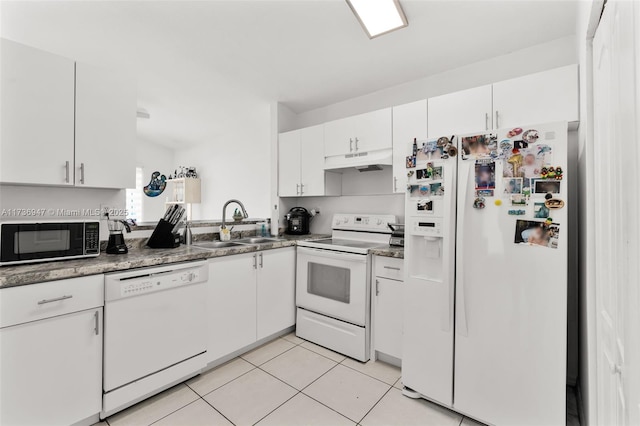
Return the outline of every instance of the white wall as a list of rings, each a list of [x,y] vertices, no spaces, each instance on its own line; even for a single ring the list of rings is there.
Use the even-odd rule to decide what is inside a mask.
[[[157,144],[139,137],[137,141],[136,152],[136,167],[141,167],[143,170],[143,182],[145,186],[149,181],[153,172],[158,171],[167,176],[173,173],[177,166],[175,159],[175,154],[172,149],[162,145]],[[166,192],[157,197],[149,197],[143,194],[142,197],[142,217],[140,222],[157,222],[164,212],[166,198],[170,195]]]
[[[54,210],[44,216],[34,217],[28,217],[20,215],[1,215],[0,221],[19,220],[31,221],[40,219],[51,220],[97,219],[97,216],[80,216],[61,214],[57,209],[69,210],[100,209],[101,205],[105,205],[114,209],[125,209],[125,190],[95,189],[68,187],[61,188],[40,186],[42,187],[9,185],[0,185],[0,212],[6,209],[37,209]],[[106,226],[101,226],[101,239],[106,240],[108,236],[108,230]]]
[[[325,107],[299,114],[297,118],[297,128],[318,124],[323,122],[431,97],[521,76],[567,65],[577,63],[575,37],[569,36],[546,43],[513,52],[507,55],[487,59],[480,62],[392,87]]]
[[[270,104],[264,103],[247,112],[244,126],[238,128],[234,134],[220,135],[216,141],[206,141],[193,147],[175,150],[175,164],[196,167],[202,184],[202,203],[193,206],[193,220],[221,219],[223,204],[230,199],[238,199],[244,204],[251,218],[270,218],[271,176],[272,167],[271,154],[271,119]],[[233,207],[229,207],[229,214],[232,214]]]

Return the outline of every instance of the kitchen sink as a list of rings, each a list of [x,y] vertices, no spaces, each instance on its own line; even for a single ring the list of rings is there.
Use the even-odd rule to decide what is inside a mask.
[[[198,242],[192,244],[193,246],[202,248],[213,249],[217,249],[233,247],[237,247],[243,245],[238,243],[229,241],[204,241]]]
[[[251,245],[267,243],[272,243],[282,241],[284,240],[276,238],[258,237],[253,237],[251,238],[246,238],[235,240],[233,241],[239,244],[247,244]]]

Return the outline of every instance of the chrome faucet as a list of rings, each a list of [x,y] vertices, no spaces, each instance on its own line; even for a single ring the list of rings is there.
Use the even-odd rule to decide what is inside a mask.
[[[229,204],[234,203],[238,204],[240,206],[244,219],[248,218],[248,214],[244,206],[240,201],[235,199],[231,199],[224,204],[223,208],[221,229],[226,229],[226,209]]]

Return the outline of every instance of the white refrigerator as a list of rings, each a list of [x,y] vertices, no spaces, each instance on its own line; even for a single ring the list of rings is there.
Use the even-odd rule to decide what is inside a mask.
[[[407,228],[404,342],[403,355],[403,384],[408,388],[404,394],[432,400],[485,423],[495,425],[556,425],[565,423],[568,210],[567,141],[567,123],[549,123],[457,136],[458,156],[441,160],[444,168],[455,169],[455,178],[441,182],[450,201],[433,204],[433,213],[418,209],[418,203],[425,203],[419,190],[426,181],[417,179],[418,172],[424,165],[417,161],[407,194]],[[428,224],[430,218],[440,223],[444,233],[438,242],[425,234],[418,224]],[[433,266],[439,261],[438,271],[456,271],[450,275],[442,273],[439,281],[424,280],[425,264]]]

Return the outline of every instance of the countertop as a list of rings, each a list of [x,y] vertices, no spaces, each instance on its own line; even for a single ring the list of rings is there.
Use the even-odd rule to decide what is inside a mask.
[[[404,247],[389,246],[387,247],[377,248],[369,250],[370,254],[379,256],[397,258],[404,259]]]
[[[0,289],[5,288],[37,283],[85,276],[174,263],[207,259],[224,256],[295,246],[296,241],[327,238],[327,235],[315,234],[300,236],[282,236],[281,240],[257,245],[238,246],[216,249],[215,250],[183,245],[177,248],[169,249],[155,249],[133,246],[126,255],[116,255],[101,253],[98,257],[61,261],[48,262],[0,267]]]

